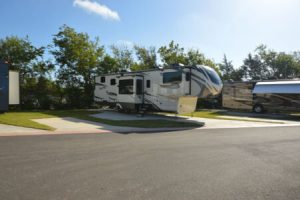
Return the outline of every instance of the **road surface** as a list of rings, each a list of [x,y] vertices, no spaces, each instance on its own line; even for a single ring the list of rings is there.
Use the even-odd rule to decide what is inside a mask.
[[[193,130],[178,132],[138,134],[120,134],[114,133],[46,136],[0,137],[0,199],[8,200],[12,199],[33,200],[51,199],[55,200],[66,199],[74,200],[103,199],[134,199],[151,199],[155,200],[160,199],[184,200],[189,199],[209,199],[236,200],[247,199],[251,200],[262,199],[278,200],[289,199],[300,199],[300,127],[277,127],[275,128],[260,128]]]

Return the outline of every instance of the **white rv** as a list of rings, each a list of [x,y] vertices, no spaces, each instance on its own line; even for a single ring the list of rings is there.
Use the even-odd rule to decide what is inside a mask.
[[[101,103],[107,103],[116,105],[118,109],[125,110],[132,110],[139,111],[148,109],[162,111],[167,111],[176,112],[178,108],[178,102],[180,97],[191,96],[202,98],[217,95],[221,92],[223,84],[219,76],[212,68],[205,66],[175,66],[161,69],[157,68],[152,70],[132,72],[122,72],[115,74],[111,74],[95,77],[95,86],[94,97],[96,102]]]

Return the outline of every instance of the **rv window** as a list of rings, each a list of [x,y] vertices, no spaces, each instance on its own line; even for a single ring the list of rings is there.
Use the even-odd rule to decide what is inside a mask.
[[[189,72],[187,72],[185,76],[186,81],[190,81],[191,79],[191,73]]]
[[[167,83],[180,82],[182,81],[182,74],[179,70],[178,72],[167,72],[163,74],[163,83]]]
[[[218,84],[222,83],[222,82],[218,75],[215,71],[211,69],[207,69],[207,71],[206,69],[207,73],[209,76],[211,80],[214,84]]]
[[[149,88],[151,87],[151,82],[152,81],[148,80],[146,82],[146,87]]]
[[[101,83],[104,83],[105,81],[105,77],[101,77]]]
[[[136,82],[136,93],[137,95],[141,95],[143,92],[143,81],[139,79],[137,79]]]
[[[133,94],[133,79],[127,79],[125,80],[119,80],[119,94]]]
[[[116,79],[111,79],[110,82],[111,85],[116,85]]]

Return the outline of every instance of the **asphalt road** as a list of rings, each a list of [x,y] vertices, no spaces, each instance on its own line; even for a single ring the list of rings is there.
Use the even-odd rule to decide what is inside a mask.
[[[271,200],[300,199],[300,127],[282,127],[276,128],[227,129],[209,130],[191,130],[182,132],[143,134],[95,134],[48,136],[0,137],[0,199],[7,200],[13,199],[32,200],[38,199],[57,200],[61,199],[80,200],[95,199],[99,200],[114,199],[139,199],[143,200],[150,199],[156,200],[167,199],[173,200],[202,199],[243,200],[269,199]]]

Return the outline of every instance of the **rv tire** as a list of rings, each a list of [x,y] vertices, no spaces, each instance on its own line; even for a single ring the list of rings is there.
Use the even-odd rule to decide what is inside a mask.
[[[256,104],[255,106],[254,104],[253,111],[256,113],[263,113],[264,111],[264,109],[262,105],[260,104]]]

